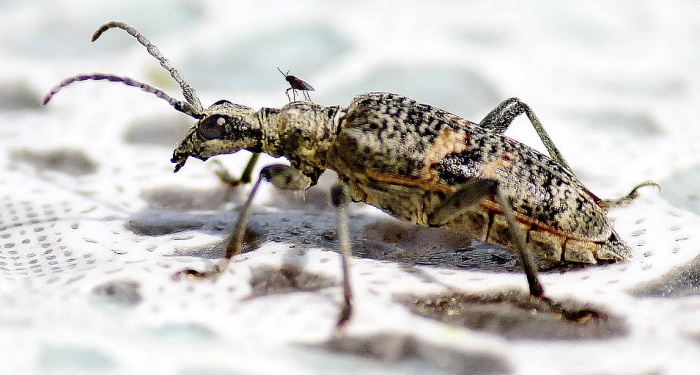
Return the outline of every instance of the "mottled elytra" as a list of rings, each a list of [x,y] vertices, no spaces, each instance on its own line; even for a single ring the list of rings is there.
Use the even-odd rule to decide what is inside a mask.
[[[338,327],[348,321],[353,310],[348,261],[351,253],[347,208],[350,201],[370,204],[401,220],[428,227],[448,227],[465,232],[477,239],[510,249],[517,255],[526,275],[531,296],[545,298],[533,256],[560,261],[593,263],[623,260],[633,257],[632,249],[618,236],[607,216],[607,210],[636,197],[636,188],[623,199],[606,201],[592,194],[577,178],[555,146],[530,107],[517,98],[505,99],[478,124],[400,95],[381,92],[359,94],[347,107],[323,106],[307,101],[294,101],[281,108],[252,109],[223,99],[204,109],[195,92],[149,40],[122,22],[110,22],[97,29],[93,41],[109,28],[121,28],[136,38],[161,64],[181,87],[186,101],[176,100],[156,88],[129,78],[106,74],[79,75],[66,79],[51,90],[45,99],[45,104],[58,91],[73,82],[87,80],[109,80],[140,88],[165,100],[173,107],[197,120],[172,155],[176,173],[190,157],[205,160],[213,156],[247,150],[254,154],[238,184],[248,178],[259,152],[288,159],[291,165],[276,164],[263,167],[242,209],[221,261],[207,271],[183,270],[177,274],[198,278],[216,277],[229,266],[230,258],[240,253],[253,199],[263,179],[282,189],[304,190],[316,184],[320,175],[328,168],[335,171],[340,179],[331,190],[332,203],[337,209],[344,296]],[[549,157],[502,134],[521,113],[528,117],[549,153]],[[285,73],[292,90],[313,91],[310,85]]]
[[[296,90],[302,91],[302,93],[307,100],[311,101],[308,91],[315,91],[315,89],[308,83],[292,75],[289,75],[290,70],[285,73],[278,67],[278,71],[284,76],[286,81],[290,84],[290,88],[288,88],[285,92],[290,102],[292,101],[296,101]],[[293,94],[293,100],[289,96],[289,91],[291,90]]]

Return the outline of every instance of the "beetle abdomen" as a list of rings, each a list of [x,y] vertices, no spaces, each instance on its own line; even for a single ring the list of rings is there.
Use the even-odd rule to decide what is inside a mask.
[[[370,93],[357,96],[348,108],[344,122],[332,148],[328,167],[343,175],[378,185],[415,187],[417,198],[436,192],[449,196],[471,179],[478,178],[496,180],[521,221],[541,227],[575,240],[603,242],[611,235],[612,227],[597,200],[571,172],[548,157],[523,144],[501,135],[490,131],[450,113],[399,95],[384,93]],[[411,215],[385,206],[391,203],[374,204],[400,218]],[[423,215],[430,214],[437,206],[425,203]],[[500,210],[495,203],[494,212]]]

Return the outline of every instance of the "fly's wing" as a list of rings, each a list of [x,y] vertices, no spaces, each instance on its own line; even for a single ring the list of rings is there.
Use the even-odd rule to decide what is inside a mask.
[[[295,77],[294,78],[294,83],[292,83],[293,88],[299,90],[311,91],[315,91],[315,89],[308,83],[302,80]]]

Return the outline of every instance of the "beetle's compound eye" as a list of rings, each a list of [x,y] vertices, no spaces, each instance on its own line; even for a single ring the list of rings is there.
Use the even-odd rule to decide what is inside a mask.
[[[221,139],[225,138],[226,132],[226,124],[228,123],[228,119],[226,116],[217,115],[206,118],[202,121],[198,127],[198,131],[201,137],[208,140],[217,139]]]

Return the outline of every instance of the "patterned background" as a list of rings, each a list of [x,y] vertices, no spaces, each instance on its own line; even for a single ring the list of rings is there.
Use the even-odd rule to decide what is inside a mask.
[[[198,374],[284,373],[596,373],[680,373],[700,366],[700,234],[699,166],[700,10],[693,1],[584,2],[520,1],[463,2],[377,1],[147,1],[5,1],[0,8],[0,373],[153,373]],[[604,315],[576,325],[531,307],[520,309],[507,301],[527,286],[510,252],[473,242],[461,234],[408,226],[362,204],[352,205],[353,275],[357,313],[341,336],[332,336],[340,299],[334,213],[327,200],[332,173],[305,194],[287,194],[265,185],[252,213],[250,251],[236,258],[231,270],[215,282],[175,281],[170,276],[183,267],[203,267],[216,257],[250,187],[226,188],[215,176],[216,165],[193,160],[176,175],[168,158],[191,121],[154,97],[115,84],[85,83],[64,90],[45,108],[39,101],[51,86],[67,76],[83,72],[110,72],[149,82],[180,98],[179,88],[135,40],[120,30],[110,30],[92,45],[88,39],[99,25],[112,19],[128,22],[150,38],[198,91],[205,106],[223,98],[256,108],[284,106],[286,85],[277,66],[313,84],[312,100],[325,105],[347,105],[358,92],[393,91],[478,121],[503,99],[517,95],[533,108],[581,180],[600,197],[618,197],[643,180],[654,179],[663,190],[645,189],[632,205],[610,212],[617,230],[636,252],[632,261],[600,267],[544,266],[543,280],[549,296],[570,306],[587,305]],[[526,120],[519,119],[507,134],[542,151],[541,143]],[[248,156],[238,155],[219,158],[231,171],[241,170]],[[451,325],[424,316],[446,314]],[[500,304],[475,303],[491,298],[505,300]]]

